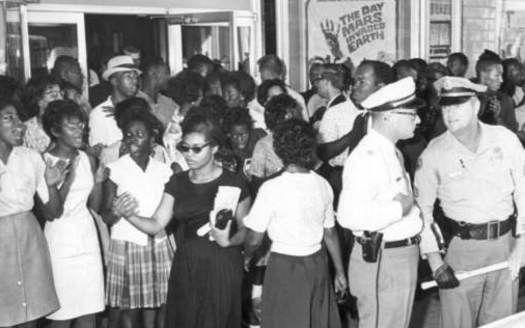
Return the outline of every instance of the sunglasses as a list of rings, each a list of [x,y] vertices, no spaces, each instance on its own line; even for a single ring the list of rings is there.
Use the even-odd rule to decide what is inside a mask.
[[[177,144],[176,149],[182,153],[186,153],[190,151],[190,149],[193,153],[197,154],[201,152],[204,148],[210,145],[210,142],[208,142],[202,145],[198,146],[190,146],[186,145],[181,142],[182,143]]]

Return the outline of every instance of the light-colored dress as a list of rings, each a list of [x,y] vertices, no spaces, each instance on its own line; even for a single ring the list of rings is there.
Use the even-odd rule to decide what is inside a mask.
[[[53,320],[67,320],[94,313],[104,311],[104,284],[101,253],[99,246],[98,237],[95,223],[87,207],[88,198],[94,185],[94,179],[89,158],[84,152],[79,152],[80,157],[74,180],[65,201],[63,215],[55,220],[46,222],[44,231],[49,247],[56,290],[61,308],[47,317]],[[45,153],[44,157],[54,162],[59,161],[58,157]]]
[[[49,200],[48,190],[44,179],[45,165],[41,157],[36,151],[23,147],[14,147],[6,163],[0,162],[0,327],[11,326],[34,320],[57,310],[59,306],[54,286],[49,255],[48,247],[40,226],[31,212],[35,192],[44,204]]]

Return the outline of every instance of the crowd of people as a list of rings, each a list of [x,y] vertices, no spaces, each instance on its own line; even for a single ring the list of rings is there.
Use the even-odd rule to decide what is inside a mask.
[[[161,59],[141,60],[137,49],[109,58],[98,83],[84,92],[85,79],[76,58],[60,55],[51,71],[33,76],[25,85],[7,76],[0,76],[0,301],[0,327],[106,328],[174,328],[297,327],[336,328],[348,325],[349,316],[358,317],[359,327],[408,327],[418,282],[423,277],[435,280],[440,290],[443,327],[473,327],[494,321],[516,312],[519,270],[525,255],[525,244],[519,235],[525,228],[525,67],[518,58],[503,59],[487,49],[477,60],[473,79],[466,78],[470,63],[463,53],[450,54],[446,66],[417,58],[397,61],[393,66],[377,60],[364,60],[355,67],[349,60],[341,64],[312,60],[309,70],[310,89],[300,93],[286,84],[286,64],[276,55],[265,55],[257,61],[260,83],[244,71],[228,71],[204,55],[193,55],[182,72],[170,77],[169,66]],[[505,261],[510,268],[459,281],[454,271],[467,271]],[[429,270],[418,269],[420,256],[428,262]]]

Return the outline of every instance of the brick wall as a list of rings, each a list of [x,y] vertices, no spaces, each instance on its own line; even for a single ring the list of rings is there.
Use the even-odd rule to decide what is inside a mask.
[[[469,71],[470,75],[474,75],[474,66],[477,59],[484,49],[489,49],[498,53],[497,44],[496,21],[496,1],[492,0],[463,0],[462,15],[462,50],[470,60]]]

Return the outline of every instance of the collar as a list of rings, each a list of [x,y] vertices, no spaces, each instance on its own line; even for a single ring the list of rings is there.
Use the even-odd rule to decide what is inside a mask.
[[[395,144],[377,131],[372,127],[371,126],[368,130],[367,136],[370,141],[371,142],[382,149],[395,152],[396,148]]]
[[[486,124],[480,121],[478,122],[480,129],[480,139],[479,143],[478,148],[475,153],[471,151],[453,135],[450,131],[446,131],[447,138],[452,146],[463,152],[476,155],[482,153],[486,150],[491,147],[490,141],[487,137],[487,131],[490,127]]]
[[[345,99],[341,92],[339,94],[334,97],[331,98],[327,103],[327,108],[334,106],[342,102],[344,102]],[[341,96],[344,99],[340,99]]]

